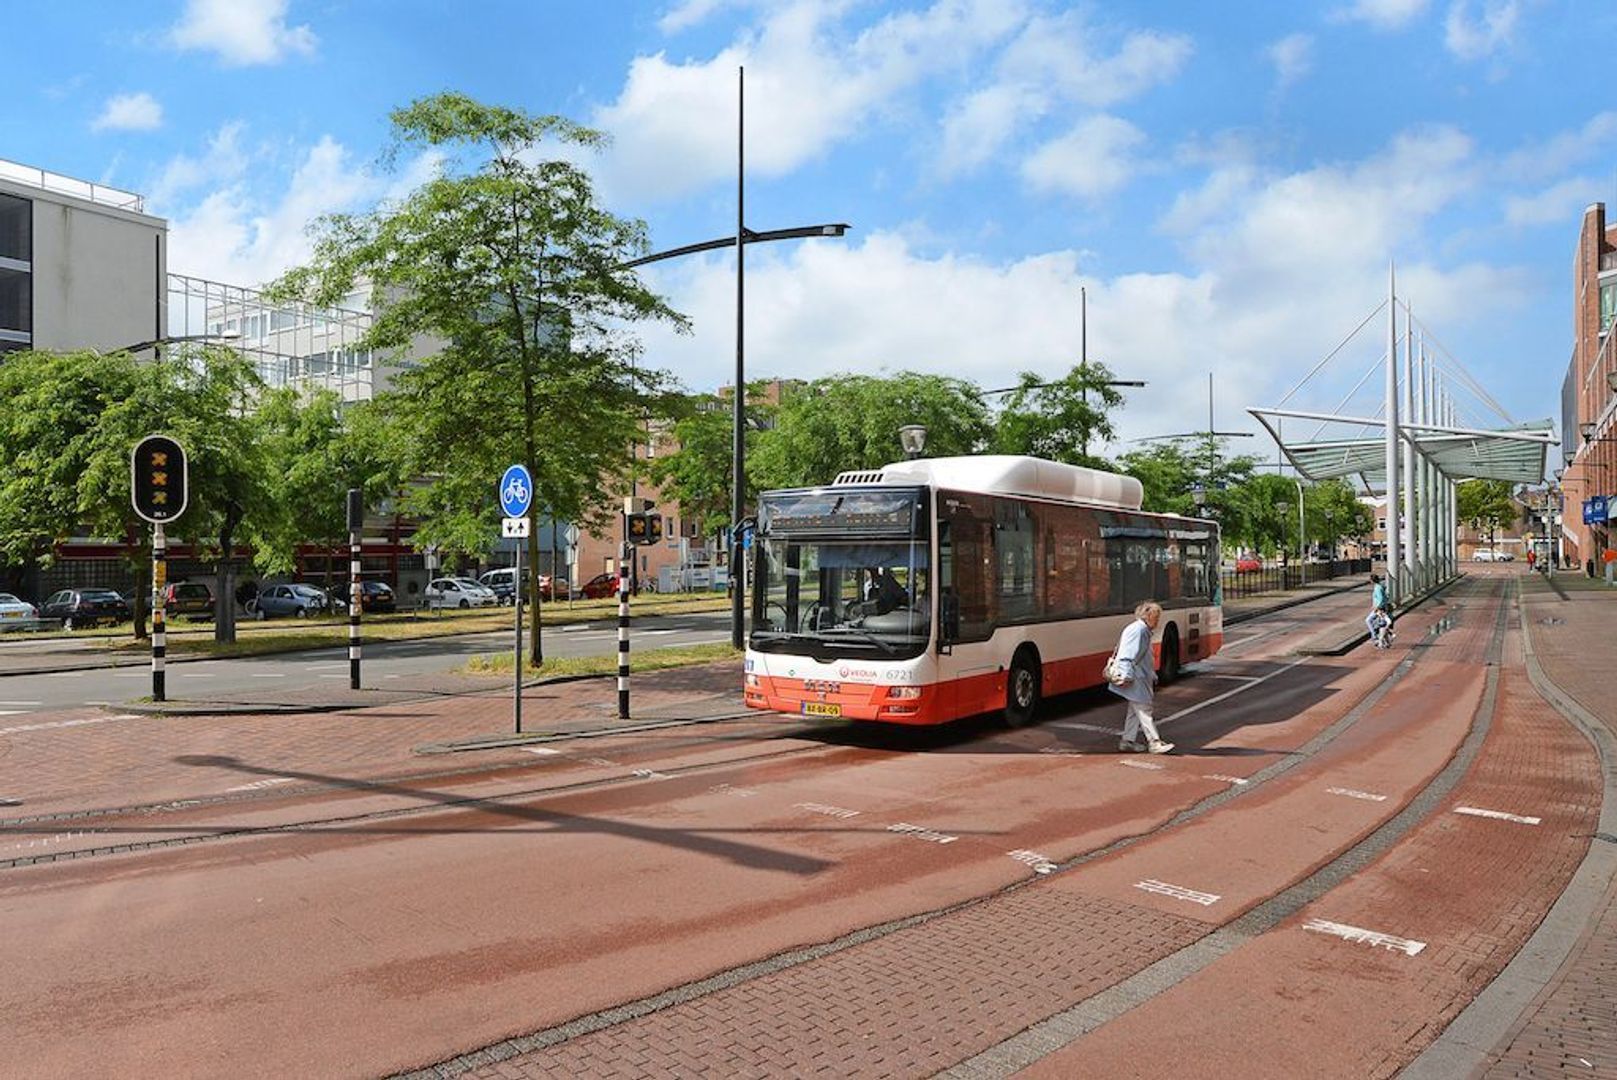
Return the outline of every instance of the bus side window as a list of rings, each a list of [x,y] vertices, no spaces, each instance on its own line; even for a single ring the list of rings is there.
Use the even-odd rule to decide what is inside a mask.
[[[940,499],[940,594],[944,605],[939,614],[949,641],[976,641],[988,639],[994,626],[993,608],[994,550],[992,521],[976,517],[968,505]]]

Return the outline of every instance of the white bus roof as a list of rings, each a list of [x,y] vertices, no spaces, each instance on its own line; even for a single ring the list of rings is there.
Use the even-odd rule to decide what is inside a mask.
[[[879,469],[844,472],[837,477],[833,484],[914,483],[963,491],[1026,496],[1139,511],[1144,492],[1139,480],[1125,475],[1026,456],[1002,455],[979,455],[919,459],[888,464]]]

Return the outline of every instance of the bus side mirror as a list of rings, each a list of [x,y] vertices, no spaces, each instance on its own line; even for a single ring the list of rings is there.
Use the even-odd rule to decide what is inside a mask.
[[[953,642],[959,638],[960,615],[959,598],[952,590],[945,590],[940,597],[940,643]]]

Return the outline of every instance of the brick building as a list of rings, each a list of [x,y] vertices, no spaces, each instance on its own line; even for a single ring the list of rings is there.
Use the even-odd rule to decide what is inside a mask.
[[[1617,226],[1607,226],[1604,203],[1588,206],[1583,217],[1574,267],[1573,349],[1562,388],[1562,447],[1566,469],[1559,474],[1565,499],[1562,525],[1567,557],[1580,565],[1591,558],[1598,563],[1601,551],[1613,545],[1609,518],[1585,524],[1585,506],[1596,497],[1617,495],[1617,351],[1610,344],[1612,324],[1617,315]]]

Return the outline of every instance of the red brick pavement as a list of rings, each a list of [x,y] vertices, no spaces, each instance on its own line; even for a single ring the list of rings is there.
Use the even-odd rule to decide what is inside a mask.
[[[1123,903],[1038,886],[939,919],[646,1016],[637,1021],[474,1070],[470,1077],[822,1076],[916,1076],[933,1074],[1019,1031],[1035,1021],[1099,991],[1208,932],[1206,923]]]
[[[1508,964],[1568,882],[1587,848],[1601,793],[1598,759],[1579,733],[1538,699],[1516,657],[1506,652],[1492,728],[1469,772],[1427,820],[1374,864],[1304,908],[1282,925],[1027,1071],[1028,1077],[1210,1075],[1287,1078],[1299,1076],[1391,1076],[1418,1053]],[[1314,917],[1426,943],[1415,957],[1302,929]],[[1538,827],[1453,814],[1456,806],[1479,807],[1542,817]],[[1172,1040],[1152,1040],[1151,1032],[1173,1030]]]
[[[178,760],[195,755],[228,755],[261,776],[284,771],[371,780],[467,765],[453,756],[423,757],[414,751],[423,745],[512,732],[512,708],[509,691],[436,698],[352,711],[288,716],[110,716],[95,710],[11,717],[0,722],[0,796],[20,805],[6,807],[6,816],[59,813],[152,803],[222,793],[250,778],[237,771],[201,767]],[[638,720],[700,717],[740,711],[738,663],[726,662],[636,676],[633,716]],[[526,690],[524,696],[524,730],[584,731],[616,726],[616,691],[611,677],[550,684]],[[478,763],[501,764],[501,750],[478,753]],[[503,751],[509,760],[532,761],[517,751]]]
[[[1496,1049],[1497,1061],[1486,1073],[1489,1078],[1571,1076],[1617,1078],[1617,888],[1609,890],[1590,931],[1556,977],[1523,1016],[1505,1045]],[[1563,576],[1559,579],[1568,596],[1564,600],[1538,579],[1523,579],[1523,610],[1536,655],[1547,677],[1588,711],[1617,733],[1617,706],[1613,705],[1612,688],[1617,682],[1617,591]]]

